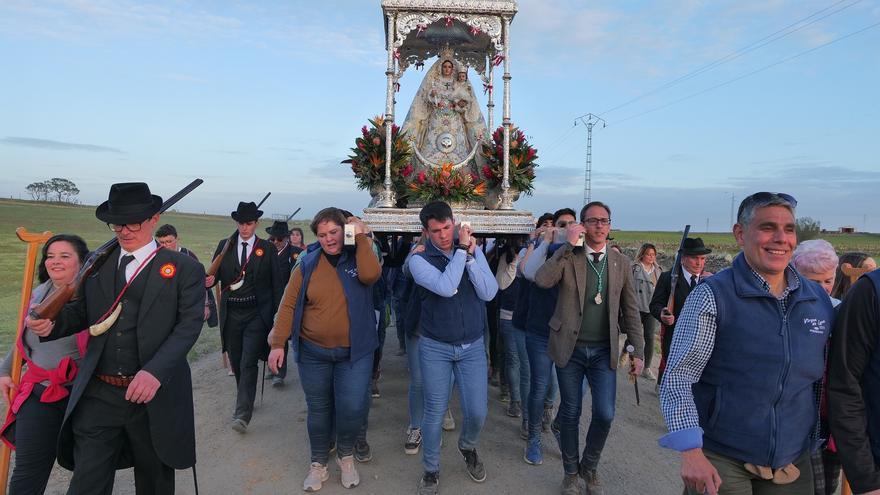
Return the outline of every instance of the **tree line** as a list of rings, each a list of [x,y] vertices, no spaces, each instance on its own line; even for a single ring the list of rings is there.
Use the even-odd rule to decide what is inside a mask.
[[[52,178],[44,181],[31,183],[25,189],[34,201],[47,201],[72,204],[79,204],[77,197],[80,191],[75,183],[65,178]]]

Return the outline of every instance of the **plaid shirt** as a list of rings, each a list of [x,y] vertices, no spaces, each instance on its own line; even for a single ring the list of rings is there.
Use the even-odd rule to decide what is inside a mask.
[[[668,360],[660,390],[661,409],[669,432],[659,440],[661,446],[681,451],[702,447],[702,430],[692,392],[692,385],[699,381],[705,367],[713,353],[717,328],[717,308],[714,294],[708,284],[699,283],[690,293],[677,320]],[[780,303],[783,313],[787,313],[790,293],[800,287],[800,279],[790,264],[786,270],[786,288],[777,299]],[[752,273],[766,292],[771,293],[770,286],[764,278],[752,269]],[[822,382],[818,382],[814,390],[818,410]],[[818,423],[814,436],[818,432]]]

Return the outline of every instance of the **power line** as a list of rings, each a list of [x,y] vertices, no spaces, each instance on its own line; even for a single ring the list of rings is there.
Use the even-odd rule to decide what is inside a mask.
[[[805,28],[851,7],[862,1],[856,0],[851,3],[800,26],[795,29],[790,29],[849,0],[840,0],[827,7],[813,13],[746,46],[664,84],[654,89],[626,101],[599,114],[603,115],[619,109],[669,88],[743,56],[749,53],[797,32]]]
[[[689,95],[672,101],[668,103],[648,110],[614,122],[612,124],[619,124],[671,106],[733,83],[753,75],[808,54],[876,27],[880,25],[880,21],[822,44],[816,46],[762,67],[746,73],[726,81]]]

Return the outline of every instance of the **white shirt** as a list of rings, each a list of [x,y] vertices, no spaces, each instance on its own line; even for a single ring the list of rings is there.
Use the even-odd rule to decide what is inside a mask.
[[[120,249],[120,255],[117,261],[117,269],[123,256],[128,255],[133,255],[135,259],[128,263],[125,273],[127,282],[131,280],[139,266],[146,261],[150,254],[158,248],[158,244],[154,240],[133,252],[128,252],[123,249]]]
[[[242,243],[247,243],[246,254],[246,258],[249,258],[254,247],[257,236],[253,234],[248,240],[242,240],[239,236],[236,248],[236,259],[240,261],[241,259]]]
[[[690,285],[692,277],[696,277],[695,283],[699,283],[701,279],[700,275],[689,272],[685,267],[684,264],[681,264],[682,275],[683,274],[685,278],[685,282],[689,285]]]
[[[592,262],[593,256],[590,254],[596,252],[600,253],[599,260],[597,261],[602,261],[606,255],[607,249],[607,243],[598,251],[593,249],[589,246],[585,244],[585,248],[587,255],[588,260]]]

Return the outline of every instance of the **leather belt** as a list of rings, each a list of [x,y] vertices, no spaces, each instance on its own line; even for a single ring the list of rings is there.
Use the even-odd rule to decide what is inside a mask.
[[[118,387],[127,387],[133,380],[135,376],[112,375],[108,375],[96,374],[95,377],[101,381],[110,385]]]

